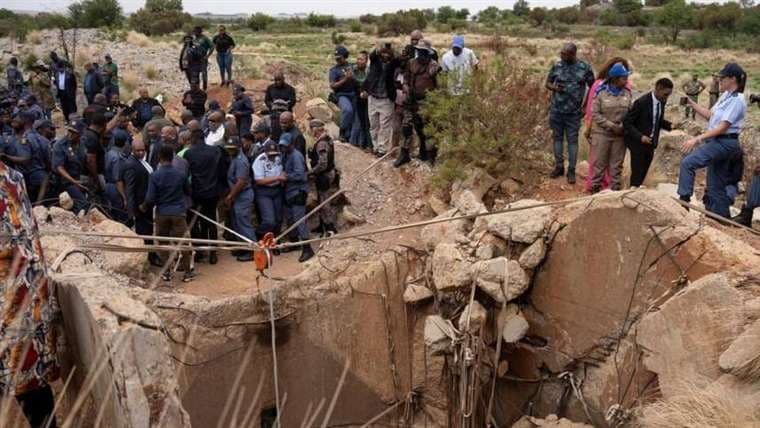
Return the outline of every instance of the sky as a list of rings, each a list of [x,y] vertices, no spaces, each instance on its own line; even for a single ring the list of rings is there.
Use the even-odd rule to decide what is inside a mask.
[[[270,15],[315,12],[343,17],[353,17],[368,13],[377,14],[412,8],[424,9],[450,5],[456,8],[467,8],[472,13],[493,5],[503,9],[511,9],[515,0],[459,0],[453,1],[437,0],[393,0],[375,1],[355,0],[351,1],[327,0],[285,0],[273,1],[251,0],[183,0],[184,9],[191,13],[211,12],[224,14],[237,13],[250,13],[262,12]],[[35,11],[63,11],[73,0],[1,0],[0,7],[14,10]],[[560,7],[575,4],[578,0],[529,0],[530,6]],[[131,13],[145,5],[143,0],[119,0],[125,13]]]

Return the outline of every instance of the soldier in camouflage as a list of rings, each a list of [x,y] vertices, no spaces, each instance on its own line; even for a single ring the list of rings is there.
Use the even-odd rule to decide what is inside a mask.
[[[564,140],[567,139],[568,153],[568,161],[567,180],[571,185],[576,182],[575,171],[578,149],[578,138],[582,115],[582,108],[587,91],[594,84],[594,74],[591,66],[587,63],[577,59],[577,46],[572,43],[566,43],[560,52],[561,60],[552,66],[547,77],[546,86],[552,93],[549,120],[553,135],[555,163],[555,167],[550,176],[552,179],[565,175],[564,162]]]
[[[695,73],[690,81],[686,82],[682,87],[687,96],[696,103],[698,103],[699,96],[706,88],[706,86],[703,82],[699,80],[698,76]],[[693,121],[695,119],[696,113],[694,109],[687,105],[685,111],[685,117],[688,119],[690,116]]]

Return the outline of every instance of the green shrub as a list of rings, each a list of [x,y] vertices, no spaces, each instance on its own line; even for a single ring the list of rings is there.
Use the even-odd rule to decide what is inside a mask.
[[[113,27],[120,26],[123,21],[122,8],[117,0],[81,0],[69,5],[68,10],[70,18],[81,28]]]
[[[473,75],[468,82],[469,93],[461,96],[451,96],[444,90],[434,92],[428,96],[423,111],[431,137],[438,144],[440,161],[435,171],[434,184],[444,188],[470,167],[480,167],[497,177],[514,174],[517,168],[531,168],[537,161],[536,153],[545,151],[550,138],[547,129],[534,126],[536,117],[546,117],[548,105],[542,77],[507,63],[497,56],[486,69]],[[444,80],[440,87],[447,87]]]
[[[262,31],[266,30],[268,26],[274,22],[274,18],[270,16],[260,12],[258,12],[250,17],[247,22],[248,28],[255,32]]]
[[[396,36],[402,34],[407,34],[416,29],[423,29],[427,26],[428,18],[423,10],[414,9],[412,10],[398,11],[394,13],[387,13],[382,15],[379,19],[377,25],[377,34],[384,36]]]
[[[335,45],[339,45],[343,44],[346,40],[346,36],[335,31],[333,31],[331,35],[331,39],[333,44]]]
[[[134,13],[129,17],[128,22],[129,27],[137,31],[150,36],[168,34],[179,30],[188,25],[192,26],[194,22],[192,16],[182,10],[182,0],[146,0],[145,6]]]
[[[354,33],[361,32],[363,31],[363,27],[361,22],[357,20],[352,20],[349,25],[350,27],[350,31]]]
[[[308,26],[318,28],[331,28],[336,26],[336,19],[334,15],[325,15],[310,13],[307,17],[305,22]]]
[[[633,34],[627,34],[622,36],[615,39],[613,44],[617,49],[624,50],[630,50],[635,46],[636,42],[636,36]]]

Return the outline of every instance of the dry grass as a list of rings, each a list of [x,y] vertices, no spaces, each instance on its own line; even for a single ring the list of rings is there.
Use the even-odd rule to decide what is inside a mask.
[[[27,42],[33,45],[37,45],[41,44],[42,40],[42,36],[40,32],[35,30],[27,34],[26,39]]]
[[[127,71],[120,76],[121,88],[127,92],[134,92],[136,88],[140,85],[141,79],[137,74],[132,71]]]
[[[732,388],[720,383],[716,383],[706,388],[701,388],[691,384],[682,385],[680,393],[672,398],[643,407],[637,425],[641,427],[656,428],[687,427],[692,428],[725,427],[760,427],[760,407],[756,406],[755,398],[736,388]]]
[[[146,78],[150,80],[155,80],[158,76],[158,71],[151,65],[146,65],[144,68],[144,73]]]
[[[144,34],[133,31],[129,31],[126,37],[126,41],[130,44],[135,45],[141,47],[145,47],[150,46],[152,42],[150,38]]]

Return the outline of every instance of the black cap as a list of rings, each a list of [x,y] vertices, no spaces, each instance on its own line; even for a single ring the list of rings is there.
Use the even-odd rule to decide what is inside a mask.
[[[347,48],[343,46],[340,45],[335,48],[335,56],[341,56],[345,58],[349,57],[349,52]]]
[[[738,79],[741,79],[745,77],[745,73],[742,67],[739,64],[731,62],[733,63],[727,63],[723,68],[718,74],[718,76],[723,77],[734,77]]]
[[[82,133],[86,126],[84,122],[80,120],[72,120],[68,126],[66,128],[67,130],[80,134]]]
[[[252,132],[257,133],[262,133],[269,134],[270,132],[270,128],[266,122],[262,120],[255,125]]]

